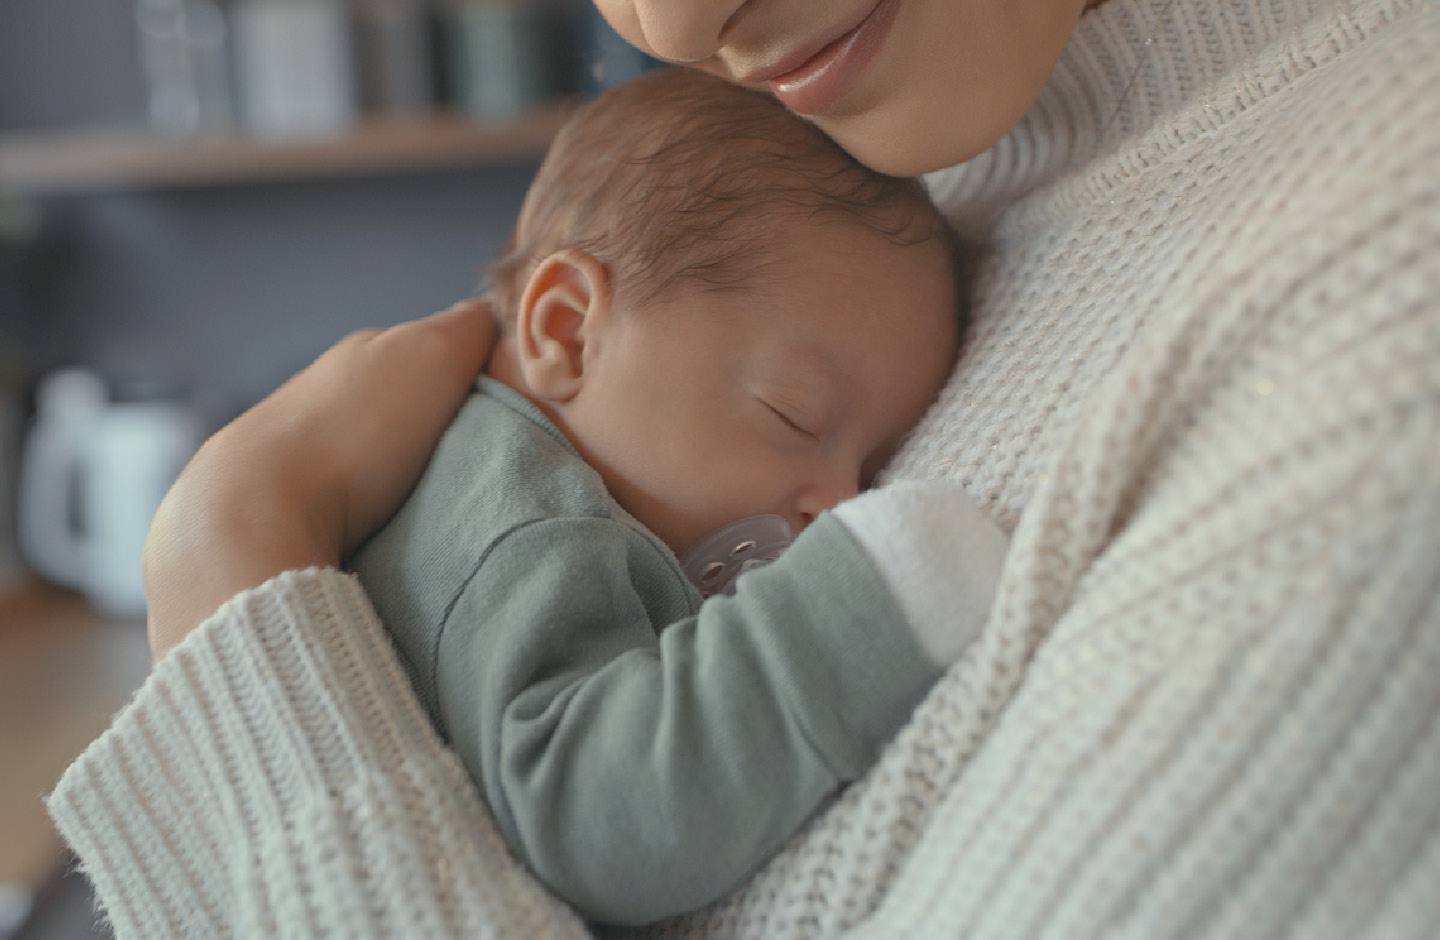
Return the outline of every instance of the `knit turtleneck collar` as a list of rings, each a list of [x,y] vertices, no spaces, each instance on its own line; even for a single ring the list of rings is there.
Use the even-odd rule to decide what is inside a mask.
[[[930,174],[926,180],[937,200],[964,229],[982,227],[994,211],[1042,183],[1152,132],[1165,117],[1198,101],[1217,115],[1246,97],[1262,96],[1266,89],[1245,87],[1247,66],[1277,42],[1288,42],[1298,71],[1333,56],[1336,35],[1344,29],[1325,29],[1357,6],[1405,7],[1421,0],[1109,0],[1084,14],[1043,91],[1021,122],[990,150],[963,164]]]

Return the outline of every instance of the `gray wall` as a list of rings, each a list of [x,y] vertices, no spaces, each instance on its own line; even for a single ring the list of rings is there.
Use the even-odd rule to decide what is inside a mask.
[[[41,227],[12,264],[12,302],[1,324],[22,351],[31,373],[75,362],[97,367],[119,383],[142,381],[184,387],[218,399],[231,411],[256,400],[344,333],[363,326],[382,326],[430,312],[474,291],[480,266],[499,252],[533,167],[521,164],[474,171],[50,198],[41,204]]]
[[[74,125],[118,125],[138,122],[144,115],[144,89],[139,65],[133,9],[131,0],[0,0],[0,130],[62,127]]]

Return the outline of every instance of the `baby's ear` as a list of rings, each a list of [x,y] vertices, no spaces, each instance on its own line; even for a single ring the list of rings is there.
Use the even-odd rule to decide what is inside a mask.
[[[580,389],[584,372],[584,354],[587,337],[597,323],[605,319],[611,299],[609,273],[605,265],[588,253],[565,249],[547,257],[534,269],[521,298],[515,321],[515,347],[518,364],[530,392],[538,398],[556,403],[568,402]]]

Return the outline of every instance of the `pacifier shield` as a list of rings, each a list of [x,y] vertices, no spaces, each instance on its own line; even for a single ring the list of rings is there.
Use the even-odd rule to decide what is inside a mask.
[[[778,515],[764,514],[746,518],[722,527],[700,541],[682,560],[682,570],[703,597],[734,593],[734,584],[740,575],[773,562],[795,538],[787,522]]]

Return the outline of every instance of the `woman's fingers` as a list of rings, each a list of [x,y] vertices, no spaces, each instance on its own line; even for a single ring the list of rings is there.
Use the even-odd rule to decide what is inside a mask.
[[[341,552],[348,552],[389,517],[414,485],[441,435],[468,394],[493,347],[496,331],[488,302],[472,299],[440,313],[383,330],[357,332],[343,340],[256,409],[260,418],[288,431],[274,446],[297,448],[282,456],[298,465],[291,471],[310,479],[318,500],[334,496],[338,503],[330,508]]]
[[[386,329],[352,333],[205,443],[164,498],[152,524],[145,552],[145,577],[152,649],[158,657],[235,593],[292,568],[336,564],[397,509],[420,475],[443,432],[466,397],[495,342],[496,329],[488,302],[470,299],[432,316]]]

